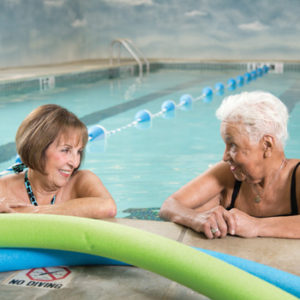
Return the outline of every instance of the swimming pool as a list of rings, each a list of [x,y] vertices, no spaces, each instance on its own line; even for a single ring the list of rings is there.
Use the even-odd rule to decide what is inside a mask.
[[[226,91],[224,96],[214,96],[212,102],[206,103],[199,101],[193,104],[192,109],[187,111],[177,110],[174,119],[155,118],[150,129],[139,130],[133,127],[129,128],[109,137],[104,148],[102,142],[96,141],[90,143],[82,167],[90,169],[100,177],[116,201],[118,208],[118,217],[155,218],[158,210],[165,198],[191,179],[222,158],[224,146],[219,133],[219,122],[215,117],[215,112],[223,97],[230,94]],[[54,103],[64,106],[74,112],[89,126],[96,122],[109,130],[121,127],[133,121],[135,113],[145,108],[153,113],[160,111],[162,102],[171,99],[178,103],[181,95],[190,94],[195,97],[201,95],[203,87],[214,86],[216,82],[226,83],[228,79],[243,74],[245,70],[230,69],[220,70],[204,70],[160,69],[141,79],[130,77],[101,80],[92,83],[76,84],[47,91],[5,96],[0,99],[2,125],[0,131],[2,140],[1,145],[11,153],[11,148],[4,146],[13,143],[15,133],[20,123],[29,112],[41,104]],[[300,90],[299,85],[300,73],[292,71],[281,74],[269,74],[238,88],[230,93],[238,93],[242,91],[263,90],[271,92],[283,100],[290,110],[289,137],[286,149],[287,157],[300,157],[299,121],[300,109],[298,97]],[[7,168],[14,160],[1,160],[0,170]]]

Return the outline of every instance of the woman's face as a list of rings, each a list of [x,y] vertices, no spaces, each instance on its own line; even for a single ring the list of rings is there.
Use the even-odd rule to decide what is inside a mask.
[[[229,163],[230,169],[237,180],[241,181],[245,180],[252,183],[256,183],[260,182],[263,177],[263,159],[264,155],[263,146],[261,142],[257,143],[250,143],[247,132],[244,127],[241,123],[229,122],[222,122],[221,127],[221,134],[226,146],[223,158],[224,161]]]
[[[83,150],[82,140],[80,134],[75,130],[70,130],[66,133],[61,133],[47,149],[45,153],[45,172],[50,182],[57,187],[61,187],[65,185],[69,180],[75,169],[79,167]]]

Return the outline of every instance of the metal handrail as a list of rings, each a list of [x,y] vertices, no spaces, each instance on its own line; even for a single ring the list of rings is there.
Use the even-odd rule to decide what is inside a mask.
[[[146,65],[146,69],[148,74],[150,70],[150,64],[146,57],[145,56],[141,51],[140,49],[136,47],[136,45],[131,41],[133,40],[127,39],[126,40],[134,49],[143,59]]]
[[[142,77],[143,75],[143,65],[139,57],[139,55],[141,56],[146,64],[147,73],[149,72],[150,66],[149,62],[143,54],[133,43],[130,39],[116,39],[111,42],[110,60],[110,64],[113,65],[113,49],[115,44],[119,44],[118,59],[118,63],[120,63],[120,58],[121,46],[122,44],[125,48],[137,62],[139,67],[139,76]]]

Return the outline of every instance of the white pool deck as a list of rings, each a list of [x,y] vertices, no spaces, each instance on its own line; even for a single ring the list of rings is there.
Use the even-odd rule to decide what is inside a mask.
[[[20,271],[0,273],[0,300],[13,299],[53,299],[57,300],[62,299],[90,299],[172,299],[207,299],[206,297],[170,280],[148,271],[133,267],[117,266],[80,266],[68,268],[72,271],[72,280],[62,289],[53,289],[6,285],[7,279]],[[161,222],[126,219],[112,219],[110,221],[134,227],[166,237],[188,245],[216,251],[240,257],[264,264],[300,276],[300,240],[293,239],[259,238],[247,239],[229,236],[222,239],[208,240],[204,236],[184,227],[168,222]],[[109,62],[105,60],[90,61],[44,66],[0,69],[0,83],[10,81],[33,78],[54,74],[60,74],[96,70],[109,67]]]
[[[0,82],[14,81],[30,79],[39,77],[43,76],[67,74],[75,72],[83,72],[102,69],[111,67],[110,66],[109,60],[105,59],[101,59],[97,60],[90,60],[73,62],[57,64],[50,65],[28,66],[20,67],[4,68],[0,68]]]
[[[45,65],[30,66],[16,67],[4,68],[6,67],[0,67],[0,83],[6,81],[12,81],[24,79],[28,79],[51,75],[59,75],[64,74],[97,70],[103,69],[111,67],[110,60],[106,58],[104,59],[91,59],[79,61],[75,61]],[[149,59],[150,65],[154,62],[173,63],[242,63],[248,63],[250,60],[218,60],[184,59],[151,58],[153,59]],[[295,64],[298,65],[300,64],[300,60],[280,60],[281,63]],[[135,61],[128,59],[122,59],[120,65],[124,65],[133,64]],[[261,59],[259,60],[252,60],[249,62],[259,62],[266,61],[270,63],[274,62],[276,64],[277,60],[273,61],[268,59]],[[115,62],[113,66],[119,66]]]
[[[91,71],[105,69],[112,67],[110,63],[109,59],[91,59],[87,60],[67,62],[48,65],[26,66],[20,67],[0,68],[0,82],[14,81],[30,79],[45,76],[66,74]],[[199,60],[193,59],[189,60],[167,59],[161,59],[155,58],[153,59],[149,59],[150,65],[155,62],[170,63],[246,63],[246,61],[218,60]],[[120,64],[113,63],[113,67],[126,65],[130,64],[131,65],[135,63],[133,60],[127,59],[123,59]]]

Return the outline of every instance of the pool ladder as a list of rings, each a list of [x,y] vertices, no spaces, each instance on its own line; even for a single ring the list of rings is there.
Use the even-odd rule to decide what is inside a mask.
[[[113,50],[115,45],[119,44],[118,52],[117,61],[120,65],[121,47],[122,45],[131,55],[135,60],[137,63],[139,67],[139,77],[143,77],[143,65],[145,62],[146,66],[146,70],[148,74],[150,69],[150,64],[146,57],[144,55],[134,44],[130,39],[124,38],[118,38],[120,39],[116,39],[111,42],[110,51],[110,65],[113,65],[114,59]]]

